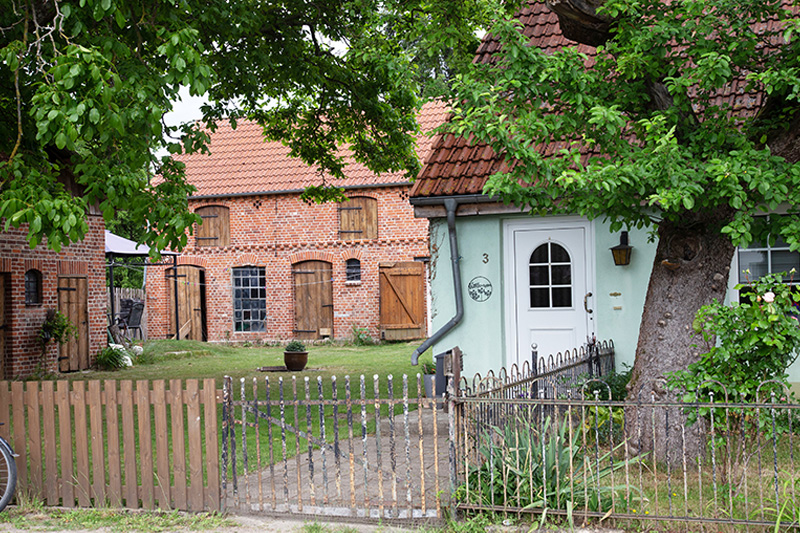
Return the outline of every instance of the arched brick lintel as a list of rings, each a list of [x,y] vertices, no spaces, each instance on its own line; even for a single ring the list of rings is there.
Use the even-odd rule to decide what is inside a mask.
[[[237,257],[231,266],[233,267],[248,266],[264,266],[264,262],[259,260],[259,257],[255,254],[251,253],[247,253]]]
[[[330,263],[334,263],[336,260],[336,256],[333,252],[313,251],[300,251],[290,255],[290,261],[292,265],[305,261],[324,261]]]
[[[362,250],[358,249],[349,249],[351,250],[346,250],[341,253],[341,260],[346,261],[350,259],[356,259],[362,262]]]
[[[183,256],[179,256],[177,260],[177,265],[190,265],[205,268],[207,267],[207,259],[203,257]]]

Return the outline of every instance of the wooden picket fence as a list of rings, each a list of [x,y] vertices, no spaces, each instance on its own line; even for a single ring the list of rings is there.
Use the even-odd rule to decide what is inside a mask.
[[[111,506],[132,508],[185,510],[189,511],[220,510],[218,406],[222,399],[213,379],[191,380],[115,381],[0,382],[0,434],[11,442],[18,457],[18,494],[27,493],[49,505],[69,507]]]

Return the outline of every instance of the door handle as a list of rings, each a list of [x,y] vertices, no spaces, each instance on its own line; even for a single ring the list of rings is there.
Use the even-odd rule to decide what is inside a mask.
[[[592,314],[593,310],[588,308],[588,298],[593,296],[592,292],[588,292],[584,297],[583,301],[585,310],[588,314]]]

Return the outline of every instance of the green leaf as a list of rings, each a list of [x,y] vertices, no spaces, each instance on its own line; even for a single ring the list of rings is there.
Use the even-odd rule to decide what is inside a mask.
[[[60,132],[56,135],[55,140],[56,145],[59,149],[63,149],[66,146],[67,142],[67,136],[62,132],[64,131]]]

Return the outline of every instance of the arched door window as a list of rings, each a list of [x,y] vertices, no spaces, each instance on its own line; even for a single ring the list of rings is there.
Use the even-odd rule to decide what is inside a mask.
[[[572,307],[572,266],[569,252],[561,245],[551,242],[547,242],[537,247],[531,255],[529,265],[530,301],[530,308],[557,308]]]

